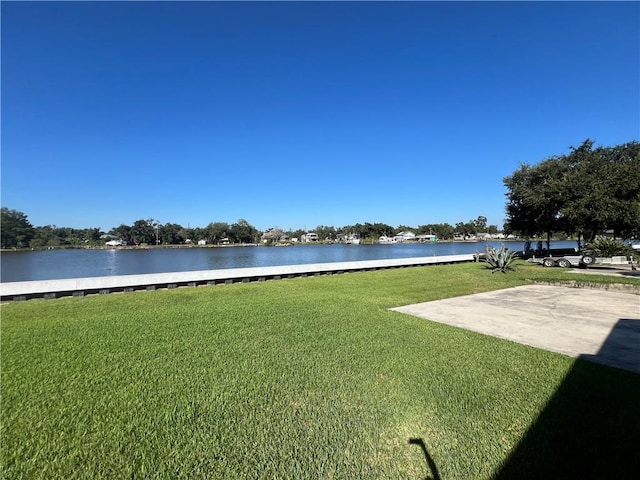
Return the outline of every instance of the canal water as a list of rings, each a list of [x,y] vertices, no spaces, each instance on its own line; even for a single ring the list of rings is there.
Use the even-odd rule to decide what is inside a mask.
[[[463,242],[416,244],[407,243],[386,245],[298,245],[286,247],[247,246],[171,248],[103,249],[82,249],[2,252],[0,256],[1,271],[0,280],[6,282],[153,273],[303,264],[451,255],[484,252],[486,245],[498,248],[504,244],[509,250],[523,250],[524,242]],[[553,242],[553,248],[575,247],[576,242]]]

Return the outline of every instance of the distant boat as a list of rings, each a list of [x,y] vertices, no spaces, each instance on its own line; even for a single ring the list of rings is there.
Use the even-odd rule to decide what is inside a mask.
[[[381,235],[379,238],[378,243],[381,244],[392,244],[396,243],[396,239],[393,237],[389,237],[385,235]]]
[[[126,242],[125,242],[120,239],[113,239],[108,241],[104,244],[107,246],[113,247],[120,246],[125,246],[126,244]]]

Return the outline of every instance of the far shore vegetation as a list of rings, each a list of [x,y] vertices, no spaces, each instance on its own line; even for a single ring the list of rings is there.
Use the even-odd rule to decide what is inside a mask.
[[[9,303],[1,306],[1,461],[3,478],[53,479],[174,478],[258,479],[331,478],[339,479],[372,478],[513,479],[636,478],[640,467],[637,445],[639,435],[640,375],[391,311],[392,307],[535,283],[560,284],[582,282],[599,288],[614,288],[621,282],[638,292],[637,280],[597,275],[577,276],[564,269],[546,269],[519,261],[515,271],[496,276],[482,263],[419,267],[253,283]]]
[[[98,228],[79,229],[50,225],[33,227],[25,213],[4,207],[1,212],[2,218],[2,249],[79,248],[104,246],[107,239],[119,239],[129,246],[143,245],[148,246],[157,246],[196,245],[202,241],[209,245],[232,245],[287,242],[293,239],[300,239],[310,231],[315,232],[320,243],[335,242],[348,235],[355,235],[364,243],[375,243],[381,235],[393,235],[407,231],[418,235],[425,234],[435,235],[439,241],[452,241],[454,237],[464,239],[475,238],[479,234],[495,235],[501,232],[496,225],[487,225],[487,217],[479,216],[474,220],[459,222],[454,226],[447,223],[421,225],[417,227],[402,225],[395,227],[382,223],[369,223],[350,225],[339,227],[320,225],[311,230],[286,230],[276,227],[261,231],[242,218],[231,224],[224,222],[212,222],[204,227],[184,227],[178,224],[170,223],[162,224],[153,219],[139,219],[131,225],[121,225],[105,232]]]

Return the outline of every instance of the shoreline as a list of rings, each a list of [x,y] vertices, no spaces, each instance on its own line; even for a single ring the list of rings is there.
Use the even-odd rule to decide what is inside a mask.
[[[190,287],[224,285],[239,283],[259,282],[324,275],[344,274],[352,272],[434,265],[465,263],[478,261],[477,254],[460,254],[428,257],[422,257],[301,264],[203,270],[92,277],[83,277],[43,280],[8,282],[0,283],[0,301],[23,301],[36,298],[51,299],[66,297],[81,297],[94,294],[126,293],[137,291],[154,291],[158,289],[173,289],[181,287]]]
[[[40,247],[10,248],[0,249],[0,253],[15,252],[24,252],[58,250],[135,250],[158,249],[179,249],[202,248],[256,247],[286,246],[331,245],[347,245],[346,243],[334,242],[284,242],[271,244],[257,243],[242,243],[222,245],[217,244],[213,245],[196,245],[172,244],[150,245],[146,244],[136,245],[114,246],[99,245],[83,246],[58,246]],[[485,244],[493,242],[498,243],[520,243],[528,241],[523,239],[491,239],[489,240],[439,240],[435,242],[421,242],[415,241],[397,242],[390,244],[380,244],[376,242],[371,243],[363,242],[358,245],[350,245],[355,247],[363,245],[365,246],[376,245],[423,245],[450,244],[454,243],[461,244]],[[573,239],[556,239],[551,242],[570,241],[578,241]]]

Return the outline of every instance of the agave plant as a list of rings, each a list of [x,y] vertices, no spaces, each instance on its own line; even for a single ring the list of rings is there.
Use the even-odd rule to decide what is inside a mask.
[[[515,251],[510,251],[503,246],[499,249],[496,249],[490,246],[486,253],[486,260],[492,269],[492,273],[500,272],[505,273],[510,270],[515,270],[513,263],[516,259],[515,255]]]

